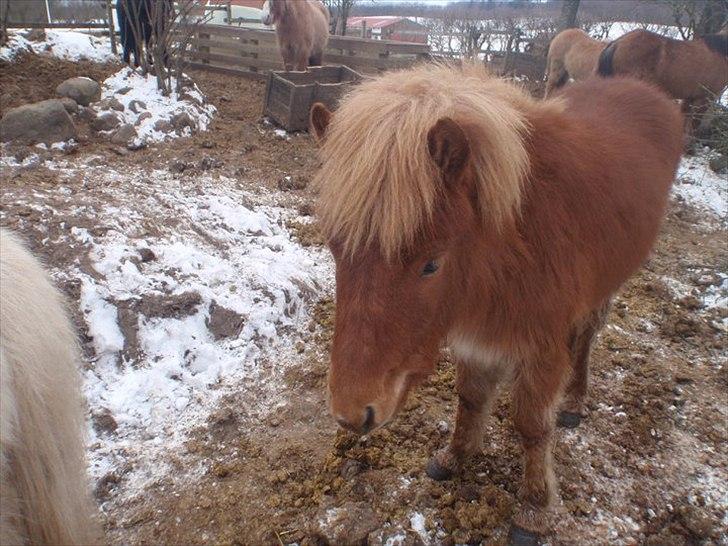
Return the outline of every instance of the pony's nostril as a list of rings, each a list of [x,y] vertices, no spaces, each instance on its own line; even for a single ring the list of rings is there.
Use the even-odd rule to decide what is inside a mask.
[[[374,410],[372,406],[366,406],[366,417],[363,425],[362,426],[363,433],[366,433],[372,429],[374,424],[375,414]]]

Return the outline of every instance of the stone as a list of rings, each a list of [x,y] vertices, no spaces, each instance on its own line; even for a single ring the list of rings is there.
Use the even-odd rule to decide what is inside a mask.
[[[133,88],[129,86],[125,86],[125,87],[118,89],[120,90],[115,91],[115,94],[125,95],[126,94],[133,89]]]
[[[56,89],[56,93],[61,96],[70,98],[74,100],[79,104],[83,106],[87,106],[100,98],[101,90],[101,86],[95,81],[86,77],[77,77],[68,79],[61,83]]]
[[[181,133],[185,128],[189,127],[194,132],[197,128],[195,122],[188,113],[184,112],[179,113],[174,115],[170,120],[171,124],[178,133]]]
[[[167,133],[171,132],[174,128],[172,124],[169,120],[161,119],[156,121],[154,125],[154,130],[162,132]]]
[[[214,339],[217,340],[228,338],[237,338],[243,329],[245,322],[245,317],[234,311],[221,306],[217,302],[213,301],[209,308],[209,317],[206,321],[206,326],[213,335]]]
[[[117,99],[113,97],[108,97],[103,99],[96,104],[97,108],[104,110],[113,110],[123,112],[125,109],[124,105]]]
[[[90,124],[91,128],[95,131],[108,131],[117,128],[121,123],[121,119],[115,113],[107,112],[108,113],[103,113],[96,117]]]
[[[728,155],[722,154],[719,153],[713,157],[709,161],[710,169],[719,174],[728,173]]]
[[[111,142],[115,144],[122,145],[127,145],[138,136],[136,130],[132,124],[123,124],[115,131],[111,137]]]
[[[117,431],[118,425],[110,410],[106,408],[101,408],[99,411],[92,414],[92,421],[93,427],[98,434],[105,433],[111,433]]]
[[[135,126],[139,126],[140,125],[146,120],[152,118],[152,114],[149,112],[142,112],[137,118],[137,119],[134,124]]]
[[[75,114],[79,112],[79,107],[77,103],[73,99],[66,97],[60,99],[64,107],[69,114]]]
[[[62,102],[56,98],[22,106],[8,110],[0,121],[0,142],[16,141],[26,143],[42,142],[46,144],[68,140],[77,136],[77,132],[72,120]]]
[[[87,123],[93,122],[97,117],[98,113],[94,108],[90,107],[78,107],[78,119],[79,119]]]
[[[147,106],[145,102],[136,100],[132,100],[129,104],[129,108],[132,112],[136,114],[140,114],[142,111],[147,109]]]

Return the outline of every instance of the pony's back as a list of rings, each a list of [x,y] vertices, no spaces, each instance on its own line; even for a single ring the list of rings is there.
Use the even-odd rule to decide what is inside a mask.
[[[9,231],[0,230],[0,545],[43,544],[83,545],[99,543],[99,537],[92,517],[86,477],[82,429],[84,420],[79,384],[77,345],[70,321],[63,308],[62,298],[38,262]]]

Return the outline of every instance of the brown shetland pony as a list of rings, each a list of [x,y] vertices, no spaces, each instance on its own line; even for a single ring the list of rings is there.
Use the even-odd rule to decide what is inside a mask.
[[[323,54],[329,37],[329,13],[326,7],[318,0],[267,0],[261,19],[264,24],[268,25],[275,24],[277,37],[279,46],[286,70],[294,70],[305,71],[308,66],[317,66],[322,64]]]
[[[719,95],[728,84],[728,34],[715,34],[687,41],[677,40],[644,30],[634,30],[611,42],[604,50],[599,59],[598,72],[601,76],[624,75],[633,76],[655,84],[675,99],[683,99],[683,113],[691,112],[698,116],[694,120],[694,129],[699,122],[699,116],[705,112],[714,98]]]
[[[567,87],[558,99],[538,102],[507,82],[491,77],[480,67],[453,68],[431,65],[387,74],[359,86],[347,96],[333,116],[321,103],[312,107],[311,126],[321,145],[322,166],[317,175],[320,223],[336,261],[337,307],[329,382],[331,411],[342,427],[364,434],[394,419],[409,390],[433,371],[441,344],[448,343],[456,359],[459,402],[455,431],[449,447],[434,456],[427,473],[436,479],[448,478],[482,444],[483,420],[502,380],[512,379],[513,418],[526,454],[520,506],[514,521],[512,540],[527,543],[548,528],[548,511],[556,492],[551,460],[551,446],[555,412],[565,387],[565,425],[576,425],[585,403],[588,351],[614,293],[644,261],[656,239],[681,151],[681,116],[676,104],[650,85],[630,79],[592,80]]]
[[[595,73],[600,54],[607,44],[601,41],[593,39],[581,29],[571,28],[561,32],[554,37],[549,46],[547,60],[545,97],[549,96],[554,90],[566,84],[570,78],[576,81],[584,80]]]

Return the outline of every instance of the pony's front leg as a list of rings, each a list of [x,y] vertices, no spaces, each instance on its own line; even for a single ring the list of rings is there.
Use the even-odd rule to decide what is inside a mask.
[[[556,408],[561,398],[562,388],[569,371],[569,352],[565,344],[544,351],[533,359],[519,363],[513,386],[513,414],[515,426],[521,437],[525,457],[523,481],[519,490],[521,506],[514,518],[509,543],[514,546],[538,545],[538,536],[550,529],[549,510],[556,497],[556,482],[552,466],[552,444]]]
[[[501,362],[480,362],[470,359],[457,360],[457,370],[456,388],[458,395],[458,406],[454,433],[448,447],[436,453],[427,464],[426,473],[435,480],[445,480],[451,478],[465,461],[480,450],[482,442],[484,421],[496,396],[498,384],[504,375],[504,368]]]

